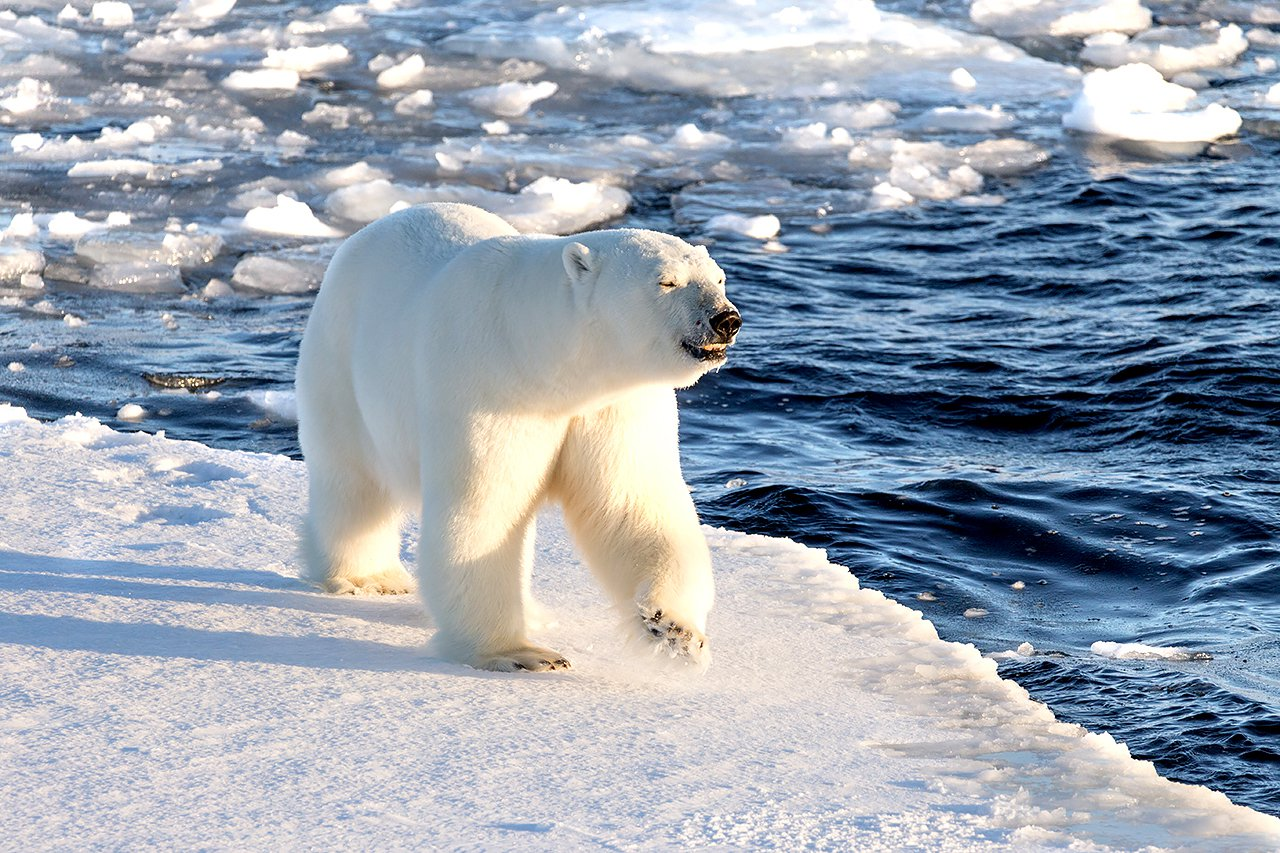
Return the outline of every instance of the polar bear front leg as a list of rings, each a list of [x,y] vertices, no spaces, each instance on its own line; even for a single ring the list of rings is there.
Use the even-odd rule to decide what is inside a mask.
[[[573,419],[553,479],[554,494],[564,505],[566,523],[593,572],[637,628],[663,651],[704,665],[710,658],[704,631],[715,593],[709,551],[680,469],[674,392],[668,388],[648,388],[631,394],[607,407]]]

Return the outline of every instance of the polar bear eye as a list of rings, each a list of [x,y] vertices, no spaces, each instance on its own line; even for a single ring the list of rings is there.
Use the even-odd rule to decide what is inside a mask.
[[[680,284],[676,281],[671,279],[664,279],[659,281],[659,286],[665,290],[669,290],[677,288]]]

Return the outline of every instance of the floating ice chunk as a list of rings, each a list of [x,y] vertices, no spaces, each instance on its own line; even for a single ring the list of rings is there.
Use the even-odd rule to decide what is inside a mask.
[[[915,198],[908,192],[887,182],[881,182],[873,187],[869,201],[869,206],[873,208],[894,208],[915,204]]]
[[[977,80],[966,68],[956,68],[950,72],[949,79],[953,87],[961,91],[970,91],[976,89],[977,85]]]
[[[44,144],[44,138],[37,132],[19,133],[13,137],[10,144],[12,151],[16,154],[20,154],[39,150]]]
[[[235,70],[222,81],[223,87],[237,91],[291,91],[296,89],[300,82],[300,76],[297,71],[290,68],[264,68],[252,70]]]
[[[294,35],[302,35],[366,29],[368,25],[363,8],[354,4],[341,4],[334,7],[324,14],[310,20],[294,20],[287,26],[287,32]]]
[[[1262,47],[1273,47],[1280,46],[1280,32],[1273,30],[1255,27],[1249,30],[1246,35],[1251,45]]]
[[[782,134],[782,144],[787,147],[802,150],[821,150],[839,147],[847,148],[853,144],[853,140],[848,131],[841,127],[835,127],[828,133],[826,122],[815,122],[804,126],[785,128]]]
[[[464,162],[452,154],[445,151],[435,151],[434,158],[442,171],[447,172],[460,172],[464,167]]]
[[[45,269],[46,261],[44,254],[39,249],[8,246],[0,244],[0,282],[20,282],[24,276],[41,273]]]
[[[76,315],[69,313],[65,313],[62,318],[63,323],[69,328],[79,328],[86,325],[86,321],[82,318]],[[68,364],[68,366],[75,363],[71,360]],[[61,364],[56,366],[62,366]]]
[[[291,421],[297,421],[297,405],[296,396],[293,391],[271,390],[254,390],[247,393],[246,397],[256,406],[278,420]]]
[[[235,292],[231,286],[221,279],[215,278],[209,281],[201,291],[201,295],[207,299],[223,298],[234,295]]]
[[[223,241],[219,234],[167,232],[161,236],[149,231],[141,232],[122,230],[88,232],[76,242],[76,257],[92,265],[117,264],[158,264],[191,269],[208,263],[214,259],[222,249]]]
[[[422,115],[430,112],[434,103],[434,95],[430,89],[420,89],[406,95],[397,101],[394,107],[394,111],[397,115],[408,116]]]
[[[845,103],[829,105],[819,110],[817,114],[831,125],[845,128],[861,130],[893,124],[896,120],[896,114],[901,108],[897,102],[881,99],[859,104]]]
[[[52,87],[49,83],[30,77],[22,77],[12,89],[12,94],[0,99],[0,108],[14,114],[27,114],[49,105],[53,99],[53,92]]]
[[[34,214],[27,212],[14,214],[5,229],[0,235],[0,239],[19,239],[32,238],[38,236],[39,228],[36,224]]]
[[[1233,64],[1249,45],[1239,26],[1231,24],[1219,28],[1214,23],[1195,28],[1157,27],[1130,38],[1118,33],[1104,33],[1087,38],[1080,55],[1086,62],[1108,68],[1134,63],[1144,63],[1153,67],[1166,77],[1196,69],[1223,67]]]
[[[939,200],[967,197],[981,189],[983,175],[1006,176],[1026,173],[1050,159],[1048,152],[1032,143],[1015,139],[985,140],[978,144],[957,149],[948,147],[938,142],[910,142],[905,140],[880,138],[860,141],[849,152],[850,165],[886,175],[888,182],[870,201],[877,207],[908,203],[903,194]]]
[[[290,69],[300,74],[312,72],[347,63],[351,58],[350,51],[345,46],[338,44],[325,44],[316,46],[301,46],[282,49],[269,49],[262,62],[263,68]]]
[[[174,12],[167,20],[169,25],[192,27],[198,28],[211,25],[225,17],[235,6],[237,0],[180,0]]]
[[[1280,83],[1275,83],[1267,91],[1264,97],[1265,101],[1269,104],[1280,104]]]
[[[186,290],[178,267],[162,263],[136,261],[130,262],[109,263],[96,266],[90,272],[89,285],[96,288],[121,292],[144,294],[182,293]]]
[[[25,366],[22,362],[14,361],[8,364],[8,370],[11,372],[16,373],[25,371]]]
[[[131,6],[122,0],[99,0],[91,6],[90,18],[103,26],[113,28],[120,28],[133,24],[134,16]]]
[[[722,134],[710,131],[703,131],[694,124],[688,123],[678,127],[668,143],[681,148],[696,149],[704,149],[725,147],[732,144],[732,139]]]
[[[1133,33],[1151,27],[1152,13],[1136,0],[972,0],[969,17],[977,24],[1001,36],[1029,36],[1034,35],[1081,36],[1110,31]]]
[[[70,211],[62,211],[51,216],[46,225],[47,230],[51,237],[66,239],[76,239],[91,231],[108,227],[105,223],[101,223],[82,218]]]
[[[134,158],[116,158],[77,163],[70,168],[67,173],[68,177],[83,178],[115,177],[120,176],[145,177],[151,174],[156,165],[150,161]]]
[[[746,216],[734,213],[726,213],[712,217],[706,224],[706,230],[711,233],[740,235],[759,240],[769,240],[779,233],[781,226],[780,220],[773,215]]]
[[[369,222],[391,212],[396,206],[436,201],[453,201],[474,204],[502,216],[520,231],[527,233],[570,233],[621,215],[630,203],[630,195],[620,188],[593,181],[576,183],[566,179],[543,176],[514,194],[504,193],[467,185],[446,185],[430,187],[412,187],[378,180],[339,189],[329,195],[325,205],[331,214],[357,222]]]
[[[419,87],[426,79],[426,62],[420,54],[415,54],[408,57],[399,63],[387,67],[378,74],[376,80],[378,87],[392,89]]]
[[[327,257],[311,254],[285,251],[280,253],[251,255],[244,258],[236,265],[232,275],[232,283],[238,289],[246,289],[254,292],[279,295],[312,292],[318,288],[323,277]]]
[[[1036,654],[1036,650],[1032,644],[1028,642],[1023,642],[1014,650],[1009,650],[990,653],[987,657],[996,660],[1015,660],[1030,657]]]
[[[68,2],[57,14],[56,19],[60,24],[73,24],[83,20],[83,16]]]
[[[315,140],[310,137],[293,130],[289,129],[280,133],[275,140],[276,145],[282,148],[287,149],[294,153],[299,152],[315,144]]]
[[[342,232],[327,225],[317,219],[307,204],[280,193],[276,198],[275,207],[256,207],[248,211],[241,222],[244,228],[265,233],[289,236],[330,238],[342,236]]]
[[[975,607],[966,609],[963,613],[964,618],[973,619],[982,618],[989,615],[989,611],[983,608]]]
[[[552,96],[558,91],[558,85],[550,81],[542,81],[531,83],[509,81],[497,85],[470,90],[462,94],[473,106],[497,115],[511,118],[525,115],[534,103]]]
[[[128,421],[139,421],[145,418],[147,414],[146,410],[140,405],[133,403],[123,405],[117,412],[116,415],[118,419]]]
[[[491,135],[500,136],[509,134],[511,129],[509,124],[505,121],[500,119],[481,123],[481,127],[486,133]]]
[[[955,107],[940,107],[932,109],[925,113],[919,121],[920,128],[927,131],[989,131],[1006,129],[1016,124],[1016,118],[1013,114],[1005,112],[1000,104],[986,108],[979,106]]]
[[[388,179],[392,176],[384,170],[373,167],[363,160],[347,166],[330,169],[321,175],[320,182],[328,188],[338,188],[380,179]]]
[[[374,115],[368,110],[357,107],[324,103],[319,103],[312,109],[302,114],[301,118],[305,122],[326,125],[335,130],[345,130],[353,125],[360,125],[372,121]]]
[[[1178,661],[1211,660],[1213,656],[1204,652],[1196,652],[1180,647],[1159,647],[1136,643],[1124,643],[1100,641],[1092,644],[1089,650],[1095,655],[1115,659],[1134,659]]]
[[[895,154],[889,174],[889,181],[892,185],[905,191],[915,197],[934,200],[945,200],[976,192],[981,188],[983,181],[981,174],[966,164],[948,169],[939,163],[916,159],[909,154]]]
[[[1198,111],[1186,111],[1187,106],[1197,96],[1194,90],[1165,81],[1160,73],[1149,65],[1137,63],[1110,70],[1100,69],[1088,73],[1083,80],[1083,88],[1062,120],[1066,128],[1131,140],[1166,143],[1206,142],[1236,133],[1242,122],[1240,115],[1234,110],[1219,104],[1212,104]]]

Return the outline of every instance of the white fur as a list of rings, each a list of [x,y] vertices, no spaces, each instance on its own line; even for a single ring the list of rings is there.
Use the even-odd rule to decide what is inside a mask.
[[[384,217],[354,235],[339,249],[327,271],[302,342],[297,378],[300,437],[310,479],[310,508],[303,542],[311,576],[333,591],[403,592],[414,586],[399,560],[402,514],[421,512],[418,583],[438,629],[433,648],[450,659],[489,669],[545,669],[568,665],[557,653],[530,644],[526,629],[535,512],[546,498],[562,502],[568,526],[600,584],[660,642],[698,659],[713,595],[709,553],[678,463],[675,387],[688,386],[715,363],[692,357],[681,342],[712,343],[709,319],[728,308],[722,272],[703,249],[657,232],[615,229],[563,238],[519,235],[502,219],[467,205],[433,203]]]

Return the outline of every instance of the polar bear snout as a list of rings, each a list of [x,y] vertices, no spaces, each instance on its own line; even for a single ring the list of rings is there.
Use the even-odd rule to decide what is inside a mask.
[[[740,313],[735,308],[731,307],[718,313],[710,320],[711,328],[721,339],[725,343],[730,343],[742,325]]]

